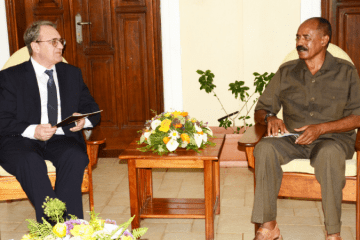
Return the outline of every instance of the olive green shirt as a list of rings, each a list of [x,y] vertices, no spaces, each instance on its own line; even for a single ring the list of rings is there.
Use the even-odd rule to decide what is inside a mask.
[[[272,79],[261,96],[254,110],[262,109],[277,114],[282,106],[283,108],[283,120],[288,131],[293,133],[295,128],[299,128],[306,125],[335,121],[343,118],[352,114],[356,115],[360,115],[360,80],[356,69],[354,65],[347,61],[333,56],[327,51],[324,63],[319,71],[313,76],[306,65],[304,60],[299,59],[287,62],[282,65]],[[346,135],[355,141],[355,130],[343,133],[324,134],[321,137],[337,138]]]

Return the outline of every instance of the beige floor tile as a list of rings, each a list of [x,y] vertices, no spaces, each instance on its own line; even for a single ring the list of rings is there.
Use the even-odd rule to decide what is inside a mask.
[[[28,231],[21,232],[7,231],[2,231],[0,236],[2,240],[3,239],[7,240],[9,239],[20,240],[24,235],[28,233]]]
[[[296,200],[290,199],[278,199],[278,200],[277,204],[278,208],[296,208],[300,209],[309,208],[316,208],[316,204],[315,201]]]
[[[217,232],[218,234],[223,233],[229,234],[230,233],[236,234],[241,233],[250,233],[254,231],[254,226],[250,221],[250,217],[248,216],[225,215],[224,215],[220,215],[219,222],[217,228]]]
[[[204,198],[204,186],[195,185],[191,186],[192,185],[189,185],[185,186],[181,186],[180,190],[177,196],[179,198]]]
[[[110,199],[107,205],[114,206],[130,206],[130,198],[128,196],[124,196],[123,194],[118,192],[114,192],[110,198]]]
[[[188,219],[174,218],[170,219],[166,218],[148,218],[141,220],[140,224],[145,223],[177,223],[185,224],[187,223],[192,224],[194,220],[195,219]]]
[[[161,190],[157,190],[159,191],[154,191],[153,193],[153,197],[156,198],[177,198],[178,196],[179,191],[171,191]]]
[[[161,184],[158,190],[161,191],[179,191],[182,183],[182,179],[167,179],[166,181],[165,177]]]
[[[205,219],[194,219],[192,226],[191,232],[202,233],[206,232],[205,231]]]
[[[314,225],[318,226],[322,225],[322,223],[320,219],[320,217],[304,217],[294,216],[296,217],[288,216],[278,216],[277,219],[278,224],[281,225],[295,225],[293,224],[300,225]]]
[[[342,205],[342,209],[354,209],[355,211],[356,207],[356,203],[355,202],[353,203],[343,203]]]
[[[215,239],[218,240],[242,240],[243,238],[242,233],[236,234],[226,234],[220,233],[222,234],[217,233],[219,234],[216,234]]]
[[[113,194],[113,192],[111,191],[99,191],[94,194],[94,205],[97,206],[104,206],[108,204]]]
[[[202,233],[165,233],[162,239],[163,240],[190,240],[188,239],[195,240],[204,240],[205,238],[205,233],[201,234]]]
[[[316,226],[296,225],[280,225],[279,223],[279,227],[282,235],[284,239],[299,240],[305,240],[303,239],[310,240],[320,240],[325,239],[324,227],[322,226]]]
[[[176,232],[187,233],[191,232],[192,224],[190,223],[168,223],[165,230],[166,234],[168,232]]]
[[[342,226],[355,227],[356,215],[356,211],[353,209],[342,209],[342,217],[341,215]]]
[[[168,223],[155,223],[141,222],[141,227],[147,227],[148,229],[146,233],[142,238],[145,238],[149,240],[161,240],[165,232],[165,231],[167,224]]]
[[[354,240],[356,239],[355,234],[354,236],[350,227],[344,227],[344,225],[341,229],[341,236],[343,239],[350,240]]]
[[[320,217],[320,213],[318,208],[296,208],[294,209],[295,215],[295,216],[304,217]]]
[[[124,211],[129,209],[125,206],[117,205],[119,206],[117,206],[108,205],[104,207],[100,213],[102,214],[100,215],[105,215],[113,213],[116,214],[121,214],[126,212]]]
[[[220,190],[221,198],[224,199],[241,199],[245,197],[245,192],[243,187],[233,186],[228,185],[224,185]]]
[[[254,202],[254,193],[252,192],[245,192],[245,201],[244,206],[249,207],[251,207],[252,209]]]
[[[244,207],[245,200],[244,198],[236,199],[235,198],[231,199],[222,199],[221,197],[220,202],[221,207],[225,206],[230,207]]]
[[[224,207],[224,205],[221,209],[221,215],[229,215],[246,216],[251,216],[252,210],[252,208],[250,207],[231,207]]]
[[[294,209],[288,208],[278,208],[277,211],[277,215],[280,216],[295,216],[295,212]]]

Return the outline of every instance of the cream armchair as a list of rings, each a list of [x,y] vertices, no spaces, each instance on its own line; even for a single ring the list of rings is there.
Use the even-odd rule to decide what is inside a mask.
[[[82,192],[89,192],[89,200],[90,210],[94,210],[93,184],[92,181],[92,168],[97,162],[99,145],[105,142],[105,138],[100,133],[96,134],[98,135],[87,132],[86,135],[84,132],[87,148],[87,152],[89,159],[89,164],[85,171],[82,186]],[[0,166],[0,201],[9,200],[14,200],[27,198],[25,193],[22,189],[20,183],[16,179],[16,178],[7,172]],[[25,46],[14,53],[5,64],[2,70],[29,60],[30,56],[28,51]],[[46,164],[48,169],[48,175],[54,188],[56,176],[55,172],[56,170],[52,163],[46,160]],[[66,61],[63,57],[63,61],[66,62]]]
[[[321,200],[321,190],[320,185],[317,181],[314,174],[314,168],[310,166],[310,159],[296,159],[281,167],[284,173],[280,190],[278,197],[284,197]],[[360,204],[360,198],[358,190],[360,186],[359,174],[360,152],[360,131],[358,130],[355,148],[356,151],[352,159],[346,160],[346,185],[343,191],[343,202],[356,202],[356,240],[360,240]],[[245,146],[249,167],[254,169],[256,162],[253,153],[254,148],[264,135],[266,131],[266,126],[258,124],[254,124],[256,126],[250,127],[239,141],[239,146]],[[352,63],[353,63],[347,54],[340,48],[333,44],[329,44],[328,50],[333,56],[344,59]],[[298,58],[297,50],[293,50],[284,60],[283,63]],[[277,116],[282,119],[282,109]],[[256,223],[255,228],[255,233],[258,227]]]

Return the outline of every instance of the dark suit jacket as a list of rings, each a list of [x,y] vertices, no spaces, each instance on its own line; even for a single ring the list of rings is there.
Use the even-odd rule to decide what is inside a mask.
[[[22,134],[27,127],[32,124],[40,124],[41,116],[40,94],[34,69],[30,60],[10,68],[0,71],[0,137],[19,135]],[[87,113],[100,110],[98,106],[91,95],[87,87],[83,81],[80,69],[65,63],[61,62],[55,65],[58,79],[61,104],[61,116],[63,120],[75,112],[82,113]],[[77,132],[72,132],[68,129],[76,125],[73,123],[62,128],[66,136],[73,137],[81,143],[85,148],[85,143],[81,131]],[[100,114],[96,114],[88,118],[94,126],[100,121]]]

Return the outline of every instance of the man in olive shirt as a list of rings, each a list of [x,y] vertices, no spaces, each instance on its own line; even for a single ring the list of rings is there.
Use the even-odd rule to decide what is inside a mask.
[[[360,117],[360,82],[355,66],[347,61],[332,56],[326,49],[331,38],[331,26],[327,20],[320,18],[313,18],[306,21],[300,26],[296,35],[296,45],[300,59],[287,62],[282,65],[265,90],[255,109],[255,121],[263,125],[267,125],[268,135],[278,135],[279,131],[283,134],[287,132],[299,133],[300,137],[291,136],[280,138],[263,138],[254,149],[256,181],[255,197],[252,218],[253,222],[262,224],[254,239],[281,239],[280,231],[276,223],[277,207],[277,196],[281,185],[282,175],[281,165],[286,164],[292,160],[301,158],[310,159],[315,171],[316,178],[321,185],[322,201],[328,239],[340,240],[342,190],[345,185],[345,160],[353,157],[356,134],[354,128],[359,127]],[[283,106],[283,121],[275,116]]]

